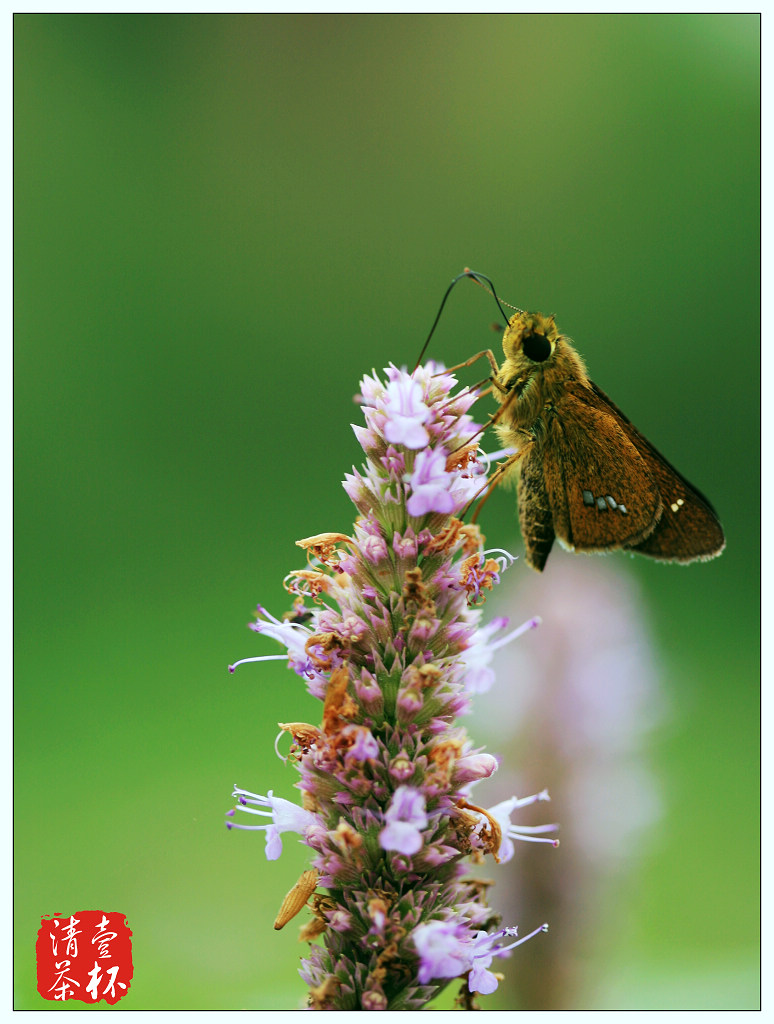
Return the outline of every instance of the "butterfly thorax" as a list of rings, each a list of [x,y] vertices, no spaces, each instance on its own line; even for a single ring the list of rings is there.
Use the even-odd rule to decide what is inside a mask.
[[[509,431],[530,430],[555,405],[559,403],[567,383],[575,381],[588,386],[588,379],[584,365],[568,338],[560,334],[552,316],[519,311],[511,317],[503,338],[504,361],[494,381],[494,394],[503,407],[497,429],[504,441]]]

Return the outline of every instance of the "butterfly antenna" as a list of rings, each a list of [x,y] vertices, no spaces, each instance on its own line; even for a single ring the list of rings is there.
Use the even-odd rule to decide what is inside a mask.
[[[463,276],[469,276],[484,290],[494,297],[506,321],[506,326],[509,318],[504,312],[502,308],[503,305],[517,312],[525,312],[521,308],[507,302],[498,298],[494,290],[494,287],[491,281],[483,275],[471,270],[470,268],[465,268]],[[482,283],[486,280],[491,287]]]
[[[430,331],[421,351],[413,371],[418,368],[427,349],[438,323],[447,300],[455,285],[463,278],[471,278],[492,295],[507,326],[509,319],[502,306],[492,282],[487,276],[467,268],[453,279],[446,291]]]

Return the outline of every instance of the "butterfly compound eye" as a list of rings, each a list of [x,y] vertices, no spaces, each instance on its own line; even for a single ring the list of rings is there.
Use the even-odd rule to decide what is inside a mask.
[[[531,360],[535,362],[542,362],[546,360],[551,353],[551,345],[548,339],[544,335],[537,333],[531,333],[524,336],[522,343],[522,349],[525,355]]]

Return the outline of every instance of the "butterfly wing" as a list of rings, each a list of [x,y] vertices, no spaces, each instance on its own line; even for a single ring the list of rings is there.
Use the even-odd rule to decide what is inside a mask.
[[[600,388],[591,383],[591,388],[596,398],[607,407],[629,439],[646,461],[657,483],[664,507],[655,529],[642,541],[628,545],[632,550],[656,559],[686,563],[696,560],[706,560],[718,556],[726,545],[722,527],[712,506],[706,497],[684,478],[633,425]]]
[[[644,542],[655,530],[663,509],[658,483],[648,461],[629,437],[612,409],[589,386],[568,384],[563,390],[561,400],[546,408],[546,414],[536,437],[537,447],[542,461],[545,490],[550,505],[555,533],[564,545],[575,551],[590,552],[632,547]]]

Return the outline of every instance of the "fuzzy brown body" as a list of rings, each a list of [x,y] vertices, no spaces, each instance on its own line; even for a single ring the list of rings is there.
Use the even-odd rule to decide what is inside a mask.
[[[493,480],[516,475],[520,524],[529,564],[539,571],[544,567],[555,538],[571,551],[594,552],[627,549],[661,560],[687,563],[716,557],[725,545],[724,534],[709,501],[676,471],[589,378],[584,365],[569,339],[560,334],[552,317],[520,311],[510,318],[503,340],[504,362],[499,369],[491,353],[487,353],[496,371],[492,391],[501,406],[493,422],[504,445],[517,451],[497,472]]]

